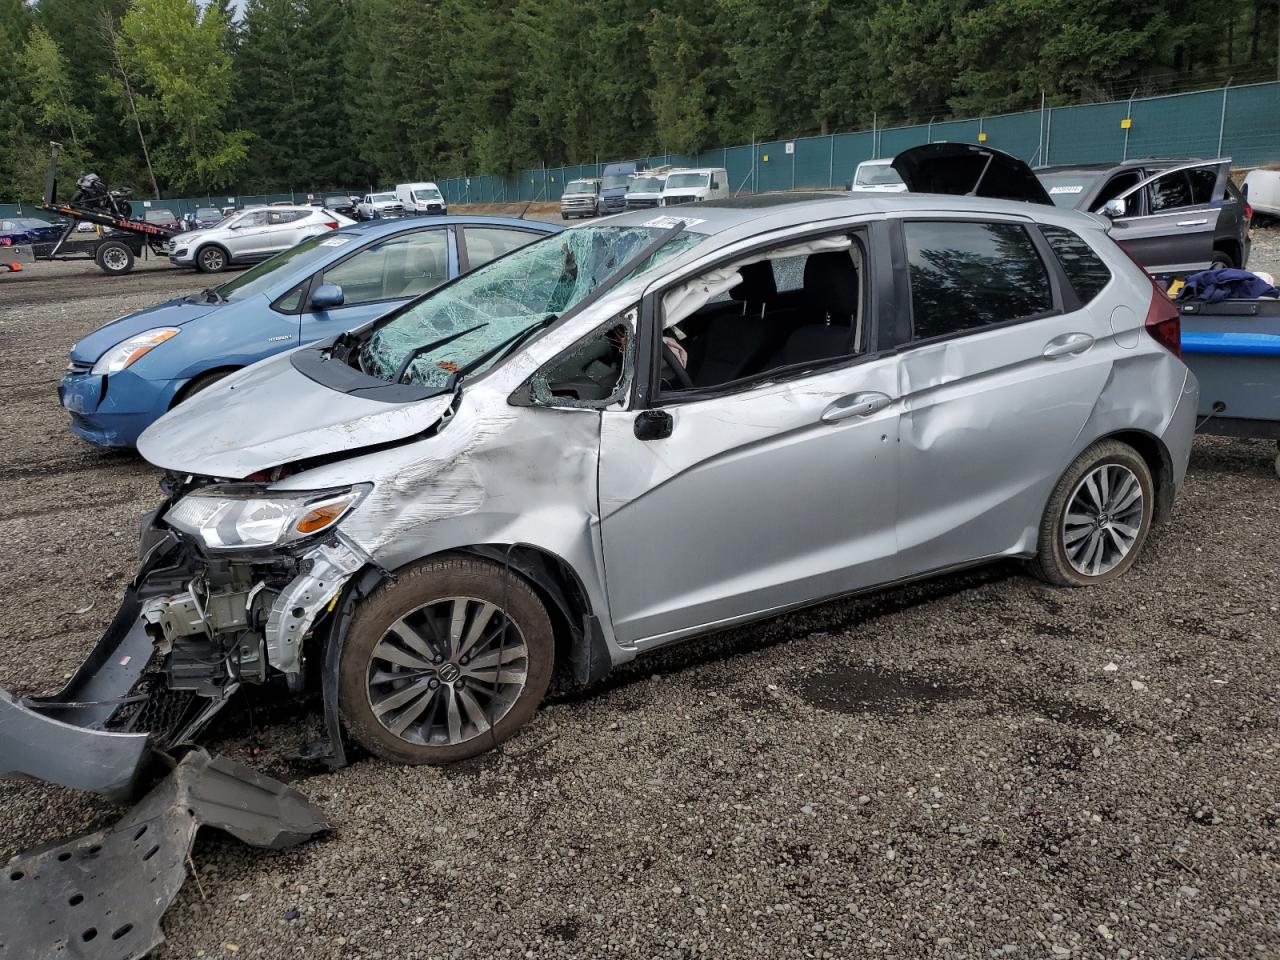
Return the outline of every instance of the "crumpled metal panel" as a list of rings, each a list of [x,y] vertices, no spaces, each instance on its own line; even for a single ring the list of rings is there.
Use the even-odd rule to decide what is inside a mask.
[[[186,400],[180,407],[159,419],[140,436],[137,446],[142,456],[156,466],[185,473],[236,479],[285,463],[390,442],[419,434],[433,426],[448,408],[451,399],[445,395],[407,404],[392,404],[341,393],[310,380],[292,366],[288,352],[255,365]]]
[[[186,879],[188,857],[197,831],[202,826],[218,827],[252,846],[280,849],[302,842],[329,828],[325,816],[298,791],[230,760],[197,750],[190,752],[163,781],[113,827],[81,835],[73,840],[14,857],[0,871],[0,960],[48,960],[54,956],[86,960],[133,960],[144,956],[164,940],[159,922]]]

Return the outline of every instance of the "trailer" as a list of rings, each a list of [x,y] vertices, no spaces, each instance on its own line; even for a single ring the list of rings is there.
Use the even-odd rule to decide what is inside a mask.
[[[92,259],[103,272],[109,275],[123,275],[131,272],[137,258],[143,256],[146,249],[160,256],[167,256],[167,243],[179,232],[153,223],[68,203],[60,203],[57,199],[57,161],[61,145],[53,143],[44,192],[39,209],[60,216],[67,221],[61,237],[52,244],[30,244],[25,258],[33,260],[57,261]],[[97,228],[78,237],[81,224],[90,224]]]
[[[1280,300],[1234,300],[1211,303],[1188,301],[1179,303],[1182,327],[1181,340],[1183,358],[1200,382],[1199,432],[1212,435],[1273,440],[1280,446]],[[1276,471],[1280,474],[1280,454],[1276,460]]]

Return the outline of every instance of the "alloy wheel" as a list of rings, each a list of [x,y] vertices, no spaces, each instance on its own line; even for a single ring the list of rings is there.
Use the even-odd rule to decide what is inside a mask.
[[[220,251],[212,249],[201,253],[201,259],[203,264],[206,269],[211,272],[216,272],[221,270],[224,265],[224,258]]]
[[[1108,573],[1124,560],[1137,542],[1142,530],[1144,508],[1142,483],[1128,467],[1115,463],[1104,463],[1089,471],[1077,485],[1070,496],[1061,526],[1064,552],[1072,568],[1081,575],[1095,577]]]
[[[411,743],[435,746],[460,744],[486,733],[507,714],[524,689],[528,670],[528,650],[518,625],[496,604],[470,597],[447,597],[414,609],[393,623],[374,646],[367,671],[368,701],[375,717],[391,734]]]

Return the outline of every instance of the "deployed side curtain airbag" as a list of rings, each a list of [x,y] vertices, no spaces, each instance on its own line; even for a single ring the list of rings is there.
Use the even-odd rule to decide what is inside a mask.
[[[823,252],[848,250],[853,245],[850,237],[841,235],[822,238],[747,256],[737,261],[700,274],[669,290],[663,297],[664,329],[675,325],[742,281],[741,268],[749,264],[767,260],[786,259]]]

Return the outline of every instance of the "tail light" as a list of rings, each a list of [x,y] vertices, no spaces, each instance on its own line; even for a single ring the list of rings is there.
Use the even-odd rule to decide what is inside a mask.
[[[1251,223],[1253,213],[1253,209],[1246,199],[1243,209],[1246,223]]]
[[[326,221],[324,225],[328,228],[335,230],[339,228],[338,222],[334,221]]]
[[[1144,323],[1147,333],[1158,343],[1176,356],[1181,358],[1181,314],[1179,309],[1155,280],[1128,250],[1122,245],[1116,244],[1143,273],[1152,286],[1152,297]]]
[[[1150,336],[1176,356],[1181,357],[1180,338],[1181,316],[1179,309],[1152,279],[1153,293],[1151,303],[1143,325]]]

